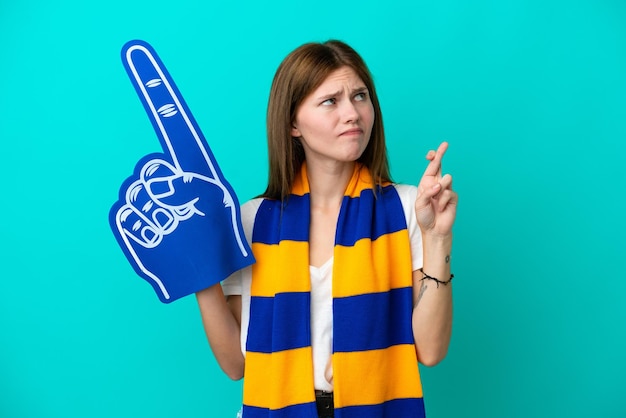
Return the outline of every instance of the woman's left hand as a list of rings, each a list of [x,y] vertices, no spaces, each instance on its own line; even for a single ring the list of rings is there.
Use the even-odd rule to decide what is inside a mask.
[[[452,176],[448,174],[442,176],[442,166],[441,161],[448,147],[448,142],[442,142],[436,152],[431,150],[426,154],[426,159],[430,161],[422,177],[418,186],[418,193],[415,204],[415,211],[417,220],[423,235],[430,234],[443,237],[451,235],[452,228],[456,215],[456,210],[458,198],[457,194],[452,190]]]

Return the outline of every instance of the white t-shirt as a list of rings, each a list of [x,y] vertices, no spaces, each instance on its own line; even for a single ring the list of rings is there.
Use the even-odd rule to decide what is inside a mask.
[[[332,352],[332,285],[333,257],[321,266],[317,267],[310,266],[311,286],[311,338],[314,368],[314,386],[316,390],[333,391],[333,377],[331,356]],[[404,212],[409,233],[412,257],[413,272],[423,266],[423,257],[421,233],[414,214],[414,205],[417,193],[417,187],[408,185],[395,185],[400,198]],[[252,272],[250,266],[235,273],[221,283],[225,295],[242,295],[241,331],[241,350],[245,354],[250,308]],[[242,223],[246,239],[251,243],[254,221],[263,198],[258,198],[246,202],[241,208]]]

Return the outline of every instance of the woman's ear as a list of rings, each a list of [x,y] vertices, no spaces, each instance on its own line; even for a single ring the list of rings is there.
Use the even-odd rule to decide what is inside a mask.
[[[296,126],[294,125],[296,124],[292,124],[291,135],[293,137],[298,138],[302,136],[300,132]]]

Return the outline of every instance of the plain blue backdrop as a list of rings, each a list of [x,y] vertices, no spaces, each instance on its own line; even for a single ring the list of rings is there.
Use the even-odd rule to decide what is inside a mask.
[[[397,181],[416,184],[425,166],[424,154],[444,139],[451,143],[443,168],[452,174],[460,199],[453,255],[455,304],[454,335],[447,359],[433,369],[422,368],[428,417],[625,417],[626,327],[624,256],[626,97],[626,2],[615,0],[538,1],[419,1],[265,2],[113,1],[0,2],[0,132],[3,179],[0,211],[0,416],[9,418],[160,417],[234,417],[241,400],[241,382],[231,382],[220,371],[207,345],[193,296],[163,306],[150,287],[132,271],[109,228],[107,215],[122,183],[142,156],[160,150],[158,141],[120,61],[120,47],[130,39],[150,41],[164,61],[202,129],[224,173],[243,202],[263,190],[266,180],[265,111],[271,78],[282,58],[301,43],[338,38],[348,42],[362,54],[374,75],[384,113],[392,172]]]

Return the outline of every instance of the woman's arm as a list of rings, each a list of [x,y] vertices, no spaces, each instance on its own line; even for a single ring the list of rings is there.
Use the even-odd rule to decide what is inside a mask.
[[[244,357],[241,351],[240,339],[241,321],[241,295],[225,297],[220,283],[196,293],[197,299],[201,314],[203,324],[209,344],[218,363],[223,371],[233,380],[238,380],[242,378],[244,373]]]
[[[424,259],[424,268],[413,272],[413,330],[418,358],[421,363],[427,366],[433,366],[440,362],[446,355],[451,337],[452,323],[452,287],[450,283],[444,285],[430,279],[424,279],[422,271],[428,275],[443,281],[450,279],[450,253],[452,241],[451,235],[449,238],[443,238],[423,237]]]
[[[449,145],[443,142],[436,151],[430,151],[425,157],[430,161],[418,186],[418,194],[415,204],[416,217],[422,234],[423,254],[423,269],[413,272],[413,330],[418,358],[423,365],[432,366],[440,362],[446,355],[451,336],[452,320],[452,291],[450,265],[452,242],[452,227],[455,221],[458,196],[452,189],[452,177],[447,174],[442,177],[441,161]]]

